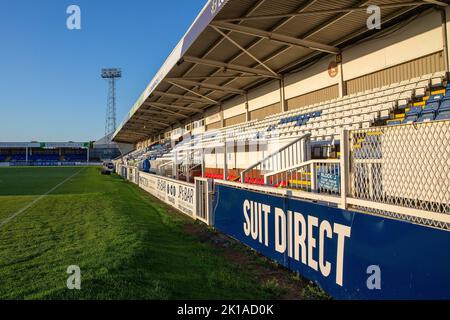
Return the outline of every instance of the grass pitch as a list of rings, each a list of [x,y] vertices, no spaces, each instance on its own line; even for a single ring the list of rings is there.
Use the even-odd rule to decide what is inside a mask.
[[[266,284],[258,281],[250,269],[244,270],[228,259],[208,243],[203,243],[185,231],[186,224],[194,223],[181,215],[168,213],[164,206],[135,186],[116,176],[101,176],[98,168],[61,167],[57,168],[0,168],[0,299],[255,299],[278,298],[279,292]],[[67,267],[74,264],[81,268],[81,290],[69,290],[66,285]]]

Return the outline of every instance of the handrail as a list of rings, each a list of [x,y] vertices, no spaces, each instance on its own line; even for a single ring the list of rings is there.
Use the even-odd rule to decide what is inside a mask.
[[[302,141],[305,141],[310,139],[311,135],[312,134],[308,132],[294,140],[278,150],[267,156],[265,158],[241,172],[241,182],[244,183],[245,181],[245,174],[258,167],[262,165],[266,162],[272,159],[283,152],[284,151]]]
[[[293,166],[280,170],[264,174],[264,178],[266,179],[272,176],[283,173],[287,171],[291,171],[296,170],[308,165],[321,164],[339,164],[341,160],[337,159],[325,159],[321,160],[319,159],[315,159],[313,160],[309,160],[302,163],[298,165]]]

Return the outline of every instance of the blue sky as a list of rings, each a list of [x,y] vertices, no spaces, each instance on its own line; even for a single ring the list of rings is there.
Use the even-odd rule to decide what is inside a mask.
[[[101,138],[104,132],[107,92],[107,83],[99,77],[102,67],[122,67],[123,77],[118,84],[117,118],[119,124],[205,4],[207,0],[173,0],[167,1],[143,0],[0,0],[0,141],[87,141]],[[71,3],[81,7],[81,30],[68,30],[66,26],[67,15],[66,10]]]

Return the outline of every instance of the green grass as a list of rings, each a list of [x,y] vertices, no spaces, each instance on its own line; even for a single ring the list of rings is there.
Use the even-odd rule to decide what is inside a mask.
[[[184,231],[187,223],[194,223],[180,214],[168,213],[165,207],[136,186],[115,176],[101,176],[97,168],[68,168],[0,168],[0,223],[31,202],[78,171],[77,175],[0,228],[0,299],[264,299],[277,298],[280,291],[275,283],[259,283],[251,270],[245,270],[229,261],[208,243],[202,243]],[[69,290],[66,286],[68,275],[66,271],[69,265],[78,265],[81,269],[82,279],[81,290]]]

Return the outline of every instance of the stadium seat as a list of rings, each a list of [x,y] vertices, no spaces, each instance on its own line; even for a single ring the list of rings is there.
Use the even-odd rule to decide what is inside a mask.
[[[425,107],[422,112],[423,113],[435,113],[439,108],[440,104],[437,100],[436,102],[427,103]]]
[[[398,100],[397,104],[397,108],[400,109],[406,109],[408,107],[409,101],[408,99],[400,99],[402,100]]]
[[[435,77],[431,78],[431,80],[430,87],[433,88],[442,88],[443,84],[443,80],[442,77]]]
[[[416,122],[418,119],[418,115],[409,115],[411,116],[407,116],[402,122],[403,124],[412,123]]]
[[[450,119],[450,110],[446,110],[444,111],[440,111],[435,120],[446,120]]]
[[[425,86],[424,87],[420,87],[415,89],[414,96],[417,100],[418,99],[425,97],[426,93],[427,90]]]
[[[431,112],[427,113],[423,113],[417,120],[417,122],[421,123],[422,122],[426,122],[435,120],[435,114],[434,112]]]
[[[440,113],[442,111],[450,110],[450,99],[448,100],[444,100],[441,104],[439,108]]]
[[[420,115],[422,112],[423,108],[421,107],[415,106],[417,107],[413,107],[405,114],[408,116],[416,115]]]

